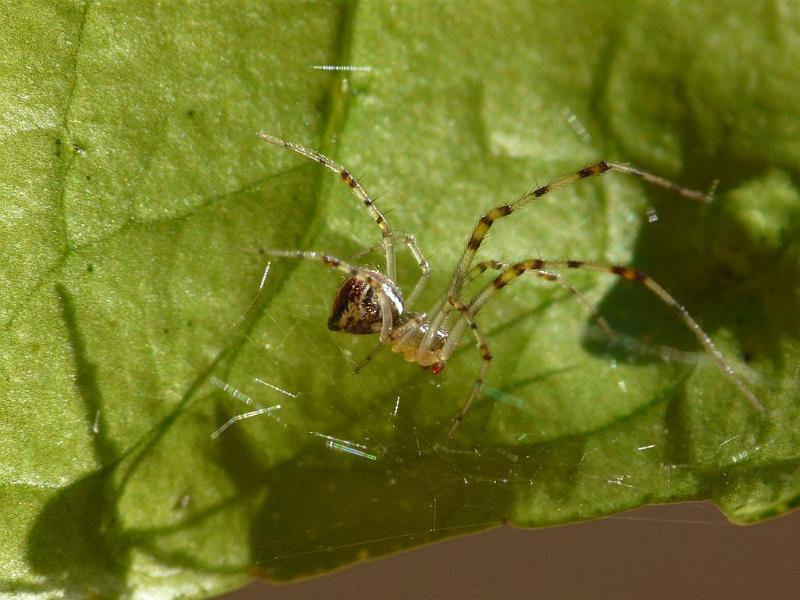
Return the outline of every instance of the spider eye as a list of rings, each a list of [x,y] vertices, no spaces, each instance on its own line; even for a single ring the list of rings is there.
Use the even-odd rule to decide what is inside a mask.
[[[430,366],[431,372],[435,375],[437,375],[442,372],[445,367],[445,363],[443,362],[437,362]]]

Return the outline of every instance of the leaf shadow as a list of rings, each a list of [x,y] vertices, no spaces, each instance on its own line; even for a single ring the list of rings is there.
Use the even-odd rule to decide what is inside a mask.
[[[794,260],[782,260],[785,249],[770,248],[751,232],[741,217],[724,210],[719,199],[709,207],[697,207],[658,191],[648,191],[648,203],[659,216],[659,222],[642,226],[634,244],[631,265],[646,273],[672,294],[690,313],[714,340],[716,330],[725,329],[733,333],[741,350],[738,356],[727,356],[729,362],[736,363],[765,359],[779,371],[782,367],[780,349],[783,336],[800,337],[800,330],[786,318],[787,327],[764,326],[770,315],[786,313],[796,292],[793,286],[779,283],[800,281],[800,269]],[[596,307],[615,331],[641,343],[669,347],[686,352],[699,352],[700,347],[692,333],[669,307],[639,286],[626,281],[617,281]],[[712,247],[716,231],[730,230],[739,242],[738,253],[752,257],[759,269],[754,273],[738,271],[715,254]],[[586,338],[582,343],[585,350],[596,355],[606,355],[613,347],[607,340]],[[725,180],[735,187],[746,182],[751,170],[743,168],[737,175],[734,168],[724,170]],[[644,363],[663,360],[656,351],[647,356],[633,351],[626,360]],[[795,245],[800,236],[798,232],[791,244]]]
[[[49,582],[71,593],[85,594],[89,591],[104,595],[122,595],[127,591],[126,576],[132,563],[119,526],[117,507],[117,494],[113,481],[114,466],[119,456],[107,434],[102,413],[102,395],[96,379],[96,368],[90,359],[78,322],[76,307],[69,291],[61,284],[56,284],[56,290],[75,363],[76,383],[85,407],[87,424],[94,422],[91,439],[97,461],[102,467],[78,480],[56,494],[45,506],[31,529],[27,543],[27,558],[32,569],[46,576]]]

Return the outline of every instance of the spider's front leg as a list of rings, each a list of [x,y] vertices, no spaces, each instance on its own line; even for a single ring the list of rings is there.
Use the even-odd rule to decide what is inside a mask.
[[[436,331],[447,318],[452,306],[443,299],[459,296],[477,252],[493,224],[498,220],[508,216],[530,203],[546,195],[584,179],[600,176],[608,172],[615,172],[634,177],[692,200],[704,203],[710,202],[716,187],[716,181],[708,193],[704,193],[683,187],[659,176],[625,164],[607,161],[602,161],[554,180],[527,193],[515,201],[497,206],[482,216],[472,231],[457,267],[453,274],[445,296],[430,312],[432,326],[431,331]],[[422,350],[429,348],[433,339],[430,331],[423,343]]]
[[[263,132],[256,135],[263,140],[271,144],[287,149],[316,162],[339,175],[342,180],[366,209],[381,231],[382,237],[382,244],[385,250],[386,266],[386,274],[392,281],[396,279],[395,252],[392,229],[388,221],[369,195],[355,177],[345,167],[319,152]]]

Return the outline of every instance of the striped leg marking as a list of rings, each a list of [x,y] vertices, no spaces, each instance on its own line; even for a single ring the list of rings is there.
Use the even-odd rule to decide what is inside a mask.
[[[566,268],[610,273],[629,281],[641,284],[667,305],[674,309],[706,351],[715,361],[724,374],[740,391],[748,400],[754,409],[764,413],[764,406],[754,393],[740,378],[711,339],[682,305],[662,287],[650,277],[639,271],[630,267],[598,262],[589,262],[573,260],[554,260],[532,259],[511,265],[475,296],[469,306],[469,315],[474,316],[487,301],[512,281],[526,272]]]
[[[310,159],[337,173],[340,177],[351,189],[353,193],[362,203],[366,207],[373,219],[381,230],[383,238],[383,244],[386,256],[386,274],[391,281],[396,281],[395,253],[392,229],[382,212],[375,206],[374,202],[353,175],[345,168],[328,157],[316,151],[265,133],[258,133],[258,137],[269,143],[285,148]]]
[[[536,199],[554,191],[583,179],[598,176],[610,171],[613,171],[632,176],[690,199],[702,202],[708,202],[713,192],[703,193],[680,186],[666,179],[624,164],[606,161],[602,161],[555,180],[528,193],[511,203],[498,206],[480,218],[470,237],[444,297],[458,297],[462,288],[476,254],[492,225],[496,220],[509,215]],[[428,313],[432,315],[432,331],[438,330],[453,306],[442,301]],[[429,349],[434,335],[430,331],[423,341],[422,350]]]
[[[573,285],[559,274],[551,271],[539,270],[533,270],[528,272],[539,278],[555,283],[568,292],[574,297],[590,312],[592,320],[596,321],[599,326],[610,339],[615,340],[619,339],[619,334],[612,329],[610,325],[588,298]],[[465,285],[488,270],[501,271],[507,270],[510,266],[508,263],[494,260],[488,260],[477,263],[470,271],[465,281]]]
[[[450,298],[448,302],[454,308],[460,312],[463,319],[465,319],[476,340],[477,347],[481,355],[482,361],[481,367],[478,375],[469,394],[454,418],[453,423],[446,436],[446,440],[450,439],[464,418],[481,389],[490,365],[492,357],[488,344],[479,327],[470,313],[469,307],[461,302],[454,298]],[[444,362],[450,357],[446,355],[443,358]]]
[[[591,320],[595,322],[612,345],[623,347],[626,351],[641,355],[654,355],[667,362],[695,363],[696,359],[693,352],[685,352],[668,346],[648,344],[629,337],[614,330],[590,300],[579,290],[561,275],[552,271],[537,270],[529,272],[537,277],[555,283],[568,292],[583,305],[590,315]],[[488,260],[476,264],[470,271],[465,281],[465,285],[488,270],[501,271],[508,269],[510,264],[494,260]]]

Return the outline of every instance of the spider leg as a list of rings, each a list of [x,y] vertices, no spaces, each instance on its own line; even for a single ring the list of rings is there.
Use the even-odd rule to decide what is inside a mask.
[[[581,292],[570,282],[559,274],[552,271],[542,270],[533,270],[528,272],[544,280],[555,283],[568,292],[580,302],[590,313],[593,320],[597,322],[599,327],[613,340],[618,340],[619,334],[613,330],[607,321],[585,295]],[[489,270],[502,271],[506,270],[511,266],[507,263],[494,260],[487,260],[476,264],[469,272],[468,276],[465,280],[465,285],[481,274]]]
[[[526,272],[548,281],[555,283],[570,293],[590,311],[592,317],[610,338],[616,340],[619,335],[610,326],[607,321],[590,301],[576,288],[559,274],[551,271],[535,269]],[[488,270],[503,271],[507,270],[510,265],[504,262],[495,260],[486,260],[478,263],[470,269],[464,283],[467,284]],[[453,352],[460,336],[451,335],[443,352],[447,355]]]
[[[555,283],[567,291],[586,308],[590,315],[592,321],[596,322],[610,343],[623,348],[627,351],[642,355],[655,355],[667,362],[697,363],[696,353],[681,351],[668,346],[647,344],[615,331],[590,300],[571,283],[561,275],[552,271],[537,270],[528,272],[547,281]],[[509,268],[510,264],[494,260],[488,260],[477,263],[473,266],[465,280],[465,285],[487,270],[503,271]]]
[[[415,234],[403,234],[403,241],[417,263],[421,271],[421,274],[415,285],[411,294],[404,301],[404,307],[409,308],[422,292],[430,277],[431,273],[430,265],[418,245]],[[382,247],[382,244],[377,244],[358,252],[350,257],[352,259],[358,259]]]
[[[371,246],[358,251],[348,256],[348,259],[354,261],[360,261],[360,259],[377,250],[383,248],[383,243],[379,243]]]
[[[375,206],[374,202],[358,181],[352,176],[348,170],[328,157],[316,151],[265,133],[257,133],[258,137],[267,142],[290,150],[317,162],[332,171],[336,172],[368,210],[373,219],[381,230],[386,259],[386,274],[389,279],[396,281],[395,253],[392,229],[382,212]]]
[[[421,274],[414,287],[411,293],[405,301],[405,305],[406,309],[410,308],[418,298],[424,289],[431,275],[431,269],[429,264],[419,247],[416,238],[413,234],[406,234],[404,237],[404,242],[419,266]]]
[[[470,312],[469,306],[466,305],[454,298],[449,298],[448,303],[460,312],[464,320],[469,326],[475,338],[478,349],[481,355],[482,361],[481,367],[468,396],[462,404],[444,440],[449,440],[452,436],[464,418],[481,389],[487,372],[492,359],[492,356],[485,338]],[[455,347],[455,343],[449,353],[443,353],[443,361],[447,360]]]
[[[378,342],[367,354],[354,368],[354,371],[357,375],[385,346],[382,342]]]
[[[740,378],[711,339],[682,305],[660,285],[647,275],[631,267],[599,262],[589,262],[573,260],[553,260],[533,259],[514,264],[499,275],[489,284],[475,295],[469,305],[469,314],[472,318],[491,298],[509,283],[524,273],[530,271],[539,271],[551,268],[567,268],[611,273],[624,279],[641,284],[663,302],[675,310],[703,347],[706,353],[713,358],[728,380],[732,382],[748,400],[754,409],[764,413],[764,406],[752,391]],[[451,336],[460,336],[466,328],[467,323],[461,320],[451,332]]]
[[[238,252],[249,254],[310,260],[322,263],[329,268],[345,273],[350,277],[364,281],[373,288],[378,298],[381,308],[382,326],[379,338],[383,344],[390,340],[393,324],[391,303],[381,282],[371,274],[367,269],[353,265],[333,256],[312,251],[287,250],[260,248],[233,248]]]
[[[502,271],[508,268],[509,264],[501,261],[493,260],[486,260],[478,263],[470,269],[464,281],[465,285],[488,270]]]
[[[449,284],[447,291],[439,302],[429,313],[431,317],[431,329],[423,340],[421,350],[428,350],[432,344],[434,332],[443,324],[453,306],[445,300],[459,295],[473,260],[481,244],[495,221],[509,215],[533,201],[549,193],[583,179],[600,175],[612,171],[636,177],[656,186],[664,188],[687,198],[701,202],[709,202],[715,185],[709,193],[704,193],[679,186],[668,180],[639,169],[624,164],[606,161],[602,161],[560,178],[525,194],[513,202],[497,206],[480,218],[469,238],[461,258]]]

